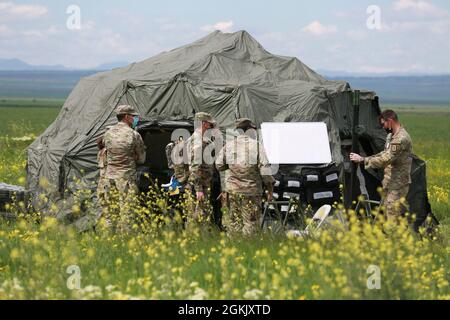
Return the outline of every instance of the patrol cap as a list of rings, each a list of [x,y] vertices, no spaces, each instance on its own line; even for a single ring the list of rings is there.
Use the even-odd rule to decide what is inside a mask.
[[[211,115],[211,114],[204,112],[199,112],[195,114],[195,121],[204,121],[208,122],[213,125],[215,126],[216,124],[216,122]]]
[[[129,105],[121,105],[117,107],[116,112],[117,115],[130,115],[137,116],[139,115],[134,107]]]
[[[253,123],[249,118],[240,118],[236,120],[235,125],[236,128],[240,128],[244,127],[248,124],[249,124],[251,128],[256,129],[256,127]]]

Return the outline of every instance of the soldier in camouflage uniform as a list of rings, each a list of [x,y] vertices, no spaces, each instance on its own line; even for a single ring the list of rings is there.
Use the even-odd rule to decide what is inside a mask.
[[[205,223],[210,222],[212,213],[211,202],[210,202],[212,182],[214,171],[214,162],[204,158],[204,150],[213,142],[204,135],[207,130],[215,128],[216,122],[209,113],[204,112],[200,112],[195,114],[196,129],[190,138],[186,141],[187,147],[189,167],[189,176],[188,181],[195,193],[195,197],[196,203],[188,206],[187,219],[187,227],[194,224]],[[191,201],[193,200],[191,196]]]
[[[385,207],[388,220],[396,221],[401,214],[402,208],[402,202],[406,197],[408,193],[411,180],[410,176],[412,160],[411,156],[412,150],[412,142],[410,137],[406,130],[399,123],[397,114],[391,110],[385,110],[380,117],[380,123],[389,134],[386,141],[385,150],[375,155],[368,157],[363,157],[354,153],[350,153],[350,159],[355,162],[363,162],[366,169],[371,168],[384,168],[384,177],[382,182],[384,197],[383,204]]]
[[[106,180],[109,200],[117,194],[120,210],[118,219],[120,228],[127,229],[130,218],[129,213],[130,207],[138,193],[136,168],[138,164],[144,164],[146,157],[145,146],[141,136],[134,129],[139,120],[139,115],[133,107],[128,105],[122,105],[117,108],[116,112],[119,122],[105,133],[104,139],[107,155]]]
[[[166,156],[168,161],[168,168],[173,169],[175,178],[184,186],[186,187],[188,181],[189,173],[189,166],[188,161],[184,159],[185,144],[181,137],[175,141],[171,141],[165,148],[166,152]]]
[[[256,139],[256,128],[248,118],[241,118],[236,121],[236,128],[245,132],[238,135],[231,141],[226,143],[216,158],[216,166],[219,171],[227,170],[225,175],[227,190],[229,194],[229,208],[228,213],[224,217],[224,225],[230,235],[242,234],[245,236],[250,236],[256,234],[259,230],[259,222],[261,214],[261,210],[263,190],[263,184],[268,191],[267,200],[272,201],[273,187],[275,180],[271,174],[270,166],[262,145]]]

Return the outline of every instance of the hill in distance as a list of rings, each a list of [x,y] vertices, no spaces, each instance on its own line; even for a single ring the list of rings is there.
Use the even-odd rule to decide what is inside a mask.
[[[33,65],[19,59],[0,59],[0,71],[79,71],[84,69],[72,69],[62,65]],[[104,71],[125,66],[131,63],[124,61],[118,61],[114,62],[104,63],[90,69],[91,70]]]
[[[15,98],[48,98],[65,99],[80,79],[101,71],[105,71],[120,67],[127,66],[130,62],[120,61],[101,64],[90,70],[74,70],[61,65],[32,65],[18,59],[0,59],[0,97]],[[375,91],[378,95],[382,103],[417,104],[436,104],[450,106],[450,75],[416,75],[394,74],[363,74],[340,71],[319,70],[319,73],[331,80],[344,80],[350,83],[351,87],[357,89],[365,89]]]

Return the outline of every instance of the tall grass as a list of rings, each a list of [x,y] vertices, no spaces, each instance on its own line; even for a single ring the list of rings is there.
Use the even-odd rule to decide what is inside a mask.
[[[448,266],[450,249],[448,242],[450,220],[448,196],[450,190],[449,141],[449,113],[407,113],[400,113],[401,120],[413,138],[414,152],[427,161],[427,173],[430,200],[434,211],[442,223],[441,230],[436,239],[420,238],[406,230],[406,223],[387,236],[381,226],[357,220],[351,214],[344,228],[330,229],[307,238],[291,238],[267,233],[251,239],[228,239],[225,235],[215,231],[206,234],[188,233],[172,226],[164,216],[159,228],[150,228],[143,232],[134,231],[126,234],[112,234],[101,230],[79,233],[49,217],[36,224],[33,220],[22,218],[16,221],[1,221],[0,226],[0,299],[19,298],[83,298],[126,299],[133,298],[174,299],[204,298],[209,299],[251,298],[284,299],[341,299],[450,299]],[[26,147],[51,123],[58,113],[57,108],[0,107],[0,182],[23,185],[25,180]],[[381,289],[368,289],[367,282],[373,272],[370,266],[380,268]],[[69,266],[77,266],[81,273],[80,289],[69,289],[72,272]]]

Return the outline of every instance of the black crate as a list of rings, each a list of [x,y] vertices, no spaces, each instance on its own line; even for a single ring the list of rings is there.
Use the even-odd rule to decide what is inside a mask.
[[[322,183],[322,177],[320,169],[303,169],[302,172],[301,180],[302,184],[305,188],[313,187],[317,187],[321,185]]]
[[[299,194],[301,192],[302,182],[300,177],[299,177],[287,176],[289,177],[285,177],[283,181],[283,192],[295,193]]]
[[[340,193],[338,188],[316,187],[318,188],[308,188],[306,191],[306,199],[307,203],[314,207],[318,207],[327,204],[332,205],[336,202],[338,202],[340,197]]]
[[[326,168],[323,172],[322,177],[322,182],[324,186],[332,187],[336,187],[339,186],[339,171],[337,167],[333,166],[333,167]]]

